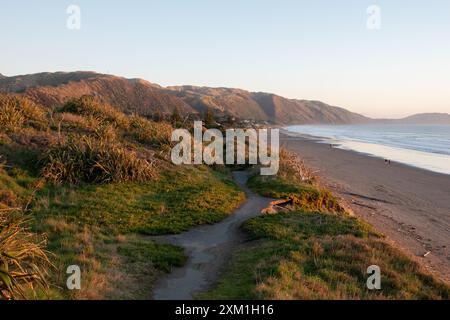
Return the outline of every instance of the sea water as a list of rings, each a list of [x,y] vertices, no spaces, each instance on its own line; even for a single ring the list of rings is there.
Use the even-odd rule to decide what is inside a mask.
[[[450,174],[450,125],[405,125],[371,124],[369,125],[309,125],[291,126],[284,128],[288,131],[301,134],[305,136],[319,138],[319,142],[330,144],[343,149],[351,150],[405,164],[445,174]]]

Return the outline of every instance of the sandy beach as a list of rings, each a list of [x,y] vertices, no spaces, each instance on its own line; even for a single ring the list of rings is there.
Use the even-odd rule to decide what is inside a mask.
[[[328,188],[348,206],[354,214],[364,219],[385,235],[387,239],[412,257],[432,273],[446,282],[450,282],[450,175],[436,173],[396,163],[386,164],[383,159],[368,156],[360,153],[333,148],[326,144],[301,137],[282,134],[280,138],[281,145],[295,152],[304,160],[307,165],[315,171],[321,185]]]

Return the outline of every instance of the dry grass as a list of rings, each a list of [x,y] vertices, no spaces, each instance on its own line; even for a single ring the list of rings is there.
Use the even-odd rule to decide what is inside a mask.
[[[32,127],[38,129],[43,129],[48,125],[45,113],[42,108],[40,108],[30,101],[26,99],[7,95],[0,94],[0,130],[7,132],[16,132],[20,130],[24,127]]]
[[[44,249],[47,240],[29,231],[28,226],[29,222],[20,211],[3,209],[0,209],[0,299],[14,299],[36,297],[38,290],[42,290],[46,291],[48,289],[47,278],[47,269],[51,264]]]
[[[297,182],[306,183],[311,183],[316,179],[313,173],[296,154],[284,148],[280,148],[280,165],[278,175],[280,178],[289,179]]]
[[[400,251],[391,246],[368,226],[355,218],[341,215],[297,211],[268,216],[257,217],[246,222],[243,229],[249,236],[248,242],[235,253],[227,270],[216,289],[201,296],[208,299],[281,299],[306,300],[329,299],[337,300],[344,299],[450,299],[450,287],[435,279]],[[366,285],[368,277],[367,268],[372,265],[380,266],[381,273],[381,290],[369,290]]]
[[[77,115],[86,116],[95,118],[98,122],[105,122],[112,123],[116,125],[121,128],[126,129],[129,127],[129,120],[127,116],[123,113],[109,105],[97,101],[94,97],[90,96],[84,96],[77,99],[74,99],[66,103],[59,111],[63,113],[69,113]]]
[[[169,148],[171,144],[171,136],[173,129],[171,125],[165,122],[154,122],[138,116],[131,116],[131,129],[137,141],[150,146],[155,147],[160,149]]]
[[[78,184],[82,182],[91,183],[134,182],[142,182],[150,180],[156,176],[154,165],[147,160],[139,158],[136,153],[109,142],[86,136],[72,138],[65,142],[55,145],[44,153],[41,162],[43,166],[43,176],[50,181],[57,183],[64,182],[74,184]]]

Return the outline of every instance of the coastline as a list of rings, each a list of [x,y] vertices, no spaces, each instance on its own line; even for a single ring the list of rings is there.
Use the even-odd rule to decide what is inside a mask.
[[[386,236],[388,241],[401,249],[426,269],[443,281],[450,283],[450,196],[450,175],[442,174],[395,162],[387,166],[383,159],[357,152],[343,149],[333,148],[326,144],[320,143],[320,138],[308,137],[280,132],[280,144],[296,153],[304,160],[305,164],[316,172],[320,185],[329,189],[357,216],[367,221]]]
[[[381,142],[372,142],[350,138],[334,138],[316,135],[312,133],[302,133],[281,128],[282,133],[291,136],[298,136],[321,143],[334,146],[340,149],[352,151],[372,157],[386,159],[409,166],[447,175],[450,175],[450,155],[436,152],[431,150],[425,151],[420,148],[416,149],[408,147],[400,147]]]

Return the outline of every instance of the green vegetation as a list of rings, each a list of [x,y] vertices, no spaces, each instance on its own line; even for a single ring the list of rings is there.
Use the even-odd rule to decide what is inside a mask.
[[[9,210],[4,208],[0,210],[0,299],[11,299],[32,297],[36,297],[36,290],[48,289],[46,269],[52,266],[44,249],[46,243],[45,238],[39,236],[29,231],[29,221],[17,210],[13,209]]]
[[[157,243],[145,236],[181,232],[197,225],[217,222],[229,215],[244,199],[244,195],[233,182],[227,169],[217,170],[204,166],[196,167],[174,167],[168,159],[172,126],[164,121],[157,122],[135,115],[128,115],[91,97],[81,97],[51,111],[24,99],[0,94],[0,160],[5,162],[5,168],[0,170],[0,213],[9,212],[0,223],[0,235],[13,232],[18,256],[16,261],[22,261],[18,266],[26,266],[35,270],[48,270],[48,276],[21,277],[34,286],[33,295],[13,296],[21,297],[89,299],[122,298],[133,299],[150,298],[153,283],[162,273],[170,271],[171,267],[182,265],[186,258],[181,248]],[[66,270],[69,265],[79,265],[82,272],[82,290],[66,290]],[[52,253],[49,259],[56,268],[48,268],[49,261],[39,257],[39,252],[43,252],[44,238],[48,239],[46,249]],[[0,282],[0,289],[10,296],[8,282]],[[11,211],[17,213],[17,219],[12,219]],[[28,248],[30,257],[26,256],[24,248]],[[0,246],[0,255],[6,252]],[[21,208],[26,208],[27,216]],[[32,232],[26,228],[32,226]]]
[[[118,253],[128,258],[127,263],[135,263],[141,261],[152,261],[154,267],[159,270],[166,272],[169,272],[173,266],[182,266],[186,260],[183,250],[176,246],[165,244],[158,244],[154,242],[132,242],[132,243],[118,247]]]
[[[331,194],[305,183],[301,179],[289,178],[280,170],[278,177],[268,177],[254,176],[249,181],[249,186],[255,191],[267,196],[294,199],[292,211],[284,211],[248,220],[242,227],[249,240],[234,254],[215,289],[198,296],[203,299],[450,299],[450,288],[436,280],[421,269],[418,264],[390,245],[367,224],[345,213]],[[367,268],[371,265],[378,265],[381,269],[381,290],[370,290],[366,288]]]
[[[0,94],[0,298],[142,299],[151,297],[152,286],[158,277],[187,261],[182,248],[157,242],[149,236],[178,233],[198,225],[215,223],[228,216],[244,199],[244,194],[232,181],[229,170],[222,166],[173,166],[168,159],[172,127],[183,125],[183,119],[176,109],[170,118],[172,123],[161,121],[157,122],[135,115],[130,115],[90,97],[80,97],[50,111],[25,99]],[[266,196],[291,199],[291,205],[282,212],[250,219],[243,226],[249,241],[236,252],[216,289],[199,296],[203,298],[250,299],[381,299],[388,298],[437,299],[450,297],[450,289],[427,275],[413,262],[388,244],[365,223],[348,215],[329,192],[313,186],[314,177],[294,155],[283,149],[281,153],[280,171],[276,177],[253,176],[248,182],[251,189]],[[367,267],[373,264],[380,266],[382,271],[382,291],[368,291],[365,286]],[[67,270],[68,265],[79,265],[82,272],[82,290],[66,290]]]
[[[332,195],[329,191],[315,188],[311,185],[303,183],[294,182],[290,180],[279,178],[280,177],[262,176],[257,175],[250,178],[248,182],[249,187],[254,191],[266,197],[291,199],[296,206],[304,210],[314,211],[339,212],[343,212],[343,210],[336,199]]]
[[[143,182],[150,180],[157,175],[151,163],[144,159],[140,159],[134,151],[127,150],[113,143],[108,143],[102,140],[85,136],[77,139],[69,138],[66,142],[54,145],[44,153],[41,161],[43,166],[42,172],[44,177],[49,181],[57,183],[62,182],[73,184],[78,184],[82,182],[91,183]]]
[[[244,198],[243,193],[239,191],[227,174],[215,172],[206,167],[194,167],[168,171],[156,180],[146,183],[129,183],[71,186],[56,186],[50,185],[40,190],[34,203],[33,215],[37,222],[37,232],[49,234],[49,244],[48,249],[56,254],[54,261],[57,271],[53,276],[54,282],[63,287],[66,276],[65,269],[70,264],[80,265],[85,272],[84,283],[90,284],[80,292],[70,293],[66,291],[54,290],[53,294],[79,299],[92,298],[149,298],[152,283],[161,273],[170,271],[170,267],[182,264],[185,258],[181,249],[170,246],[159,245],[144,237],[135,235],[155,235],[181,232],[197,225],[217,222],[229,215]],[[146,291],[138,286],[141,280],[128,278],[134,274],[144,278],[148,287]],[[135,294],[127,291],[121,293],[131,280],[136,282]],[[114,275],[120,274],[122,288],[117,288],[110,269],[115,270]],[[130,271],[124,275],[125,270]]]
[[[16,98],[16,97],[4,95],[0,95],[0,131],[15,132],[23,128],[32,128],[41,129],[45,128],[46,120],[44,111],[33,103],[28,100]]]
[[[8,174],[0,162],[0,299],[7,299],[30,298],[36,297],[39,292],[48,288],[47,278],[48,280],[47,269],[52,267],[47,253],[44,249],[46,242],[45,237],[36,234],[30,231],[30,218],[25,214],[24,203],[27,197],[25,190],[20,184],[20,179],[15,179]]]
[[[227,175],[212,171],[206,167],[191,167],[165,173],[157,180],[147,183],[125,183],[115,184],[55,187],[51,186],[40,191],[34,209],[34,215],[39,218],[60,217],[67,221],[102,228],[104,232],[116,234],[125,233],[138,233],[152,235],[174,233],[178,233],[197,225],[217,222],[228,216],[233,209],[243,201],[244,195]]]
[[[252,241],[239,250],[234,256],[227,271],[216,289],[201,296],[202,298],[239,299],[449,299],[450,289],[424,273],[415,263],[371,232],[367,226],[350,217],[332,215],[324,213],[303,212],[297,211],[252,219],[243,226]],[[366,288],[367,267],[371,265],[378,265],[382,271],[382,289],[371,291]]]

